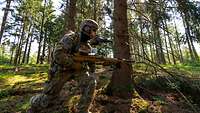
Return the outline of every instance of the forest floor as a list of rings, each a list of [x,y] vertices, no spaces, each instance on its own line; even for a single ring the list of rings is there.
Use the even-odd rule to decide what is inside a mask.
[[[167,70],[173,75],[169,75],[164,72],[157,70],[148,69],[143,67],[137,67],[137,70],[134,71],[134,75],[133,79],[135,87],[134,91],[133,98],[128,100],[124,100],[119,98],[105,95],[104,90],[108,84],[111,78],[112,72],[109,68],[105,68],[99,67],[96,73],[98,77],[98,85],[96,91],[96,95],[93,103],[90,109],[91,113],[124,113],[124,110],[129,110],[129,113],[200,113],[200,96],[199,98],[200,90],[199,88],[200,84],[200,78],[198,77],[200,72],[199,66],[190,66],[186,65],[184,66],[166,66]],[[32,96],[37,94],[41,92],[44,85],[44,83],[47,79],[47,75],[48,65],[42,65],[38,66],[36,65],[32,65],[16,67],[12,66],[0,65],[0,113],[25,113],[28,108],[30,107],[29,100]],[[52,113],[74,113],[75,107],[81,95],[76,95],[70,94],[70,91],[73,91],[77,83],[74,81],[68,81],[65,85],[61,93],[66,102],[60,107]]]

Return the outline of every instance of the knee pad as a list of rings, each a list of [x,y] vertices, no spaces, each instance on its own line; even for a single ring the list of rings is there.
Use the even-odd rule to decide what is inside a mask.
[[[38,108],[38,109],[47,107],[49,103],[47,95],[43,94],[38,94],[38,95],[31,97],[30,102],[31,106],[34,107]]]

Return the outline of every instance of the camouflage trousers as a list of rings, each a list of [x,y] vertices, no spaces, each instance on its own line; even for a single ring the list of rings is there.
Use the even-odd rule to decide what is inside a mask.
[[[96,82],[94,74],[89,74],[89,72],[76,73],[74,74],[67,72],[57,72],[49,76],[49,79],[45,86],[43,91],[42,94],[37,94],[39,95],[33,96],[30,100],[31,108],[32,113],[40,113],[40,111],[48,108],[53,105],[59,104],[59,96],[62,89],[65,83],[70,80],[74,79],[78,79],[79,85],[81,92],[82,95],[76,109],[77,109],[76,113],[88,113],[88,110],[92,102],[94,97],[94,93],[96,86]]]

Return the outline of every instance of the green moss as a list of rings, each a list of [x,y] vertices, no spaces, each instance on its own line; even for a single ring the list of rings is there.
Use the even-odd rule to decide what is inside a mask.
[[[0,90],[0,99],[6,97],[10,96],[9,95],[9,91],[7,90]]]
[[[16,111],[26,111],[30,106],[29,99],[31,98],[28,96],[24,97],[23,96],[23,100],[17,99],[17,101],[21,101],[17,103],[16,106]]]
[[[187,74],[187,76],[196,77],[198,77],[200,73],[200,63],[188,63],[186,64],[169,65],[165,65],[164,67],[170,71],[175,71],[181,73]]]
[[[166,103],[164,97],[159,96],[155,96],[154,95],[153,100],[157,102],[157,104],[162,105],[166,105]]]

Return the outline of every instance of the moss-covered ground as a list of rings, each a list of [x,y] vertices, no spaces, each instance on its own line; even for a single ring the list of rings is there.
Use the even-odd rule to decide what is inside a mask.
[[[97,70],[98,81],[98,85],[96,91],[96,95],[93,103],[91,107],[90,111],[94,113],[125,113],[119,108],[129,109],[130,113],[194,113],[200,111],[200,103],[199,91],[200,81],[199,77],[200,69],[198,64],[194,65],[179,65],[173,66],[169,65],[164,67],[173,75],[169,75],[159,70],[155,73],[155,69],[147,69],[144,67],[136,67],[133,75],[133,80],[135,87],[134,91],[133,98],[128,100],[124,100],[116,97],[112,97],[105,95],[104,90],[108,84],[111,78],[112,73],[109,69],[99,66]],[[47,79],[48,65],[28,65],[18,66],[4,65],[0,65],[0,113],[25,113],[30,106],[29,100],[32,96],[37,94],[41,92],[43,88],[44,84]],[[65,108],[65,113],[73,113],[75,108],[74,107],[81,95],[70,95],[70,98],[66,97]],[[62,94],[69,93],[66,88]]]

